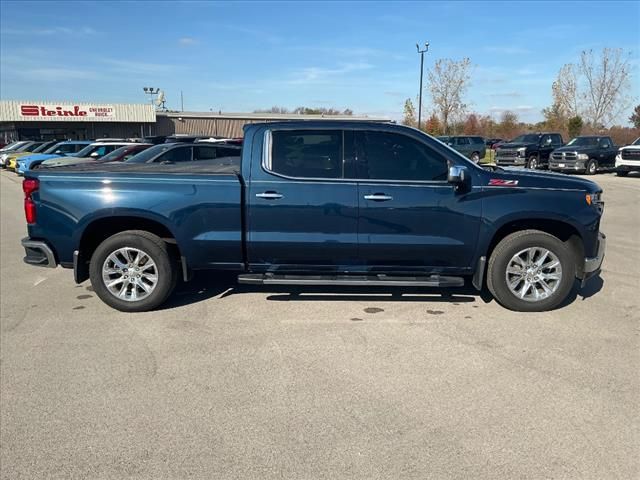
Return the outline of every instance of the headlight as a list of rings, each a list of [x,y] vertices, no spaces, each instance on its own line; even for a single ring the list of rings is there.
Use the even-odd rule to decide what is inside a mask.
[[[587,204],[590,205],[600,205],[603,203],[602,198],[602,192],[597,192],[599,193],[586,194],[585,199]]]
[[[577,155],[578,160],[588,160],[589,158],[590,157],[586,154],[578,154],[578,157]]]
[[[518,156],[523,157],[525,156],[526,148],[527,147],[522,147],[517,149],[518,155]]]

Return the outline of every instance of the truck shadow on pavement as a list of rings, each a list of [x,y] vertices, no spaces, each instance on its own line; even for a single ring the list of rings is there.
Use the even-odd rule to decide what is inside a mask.
[[[197,272],[189,283],[180,282],[174,292],[160,309],[171,309],[207,300],[216,297],[221,299],[233,295],[259,292],[267,295],[266,300],[283,302],[294,301],[374,301],[397,302],[420,302],[471,303],[475,302],[490,303],[494,299],[485,287],[480,293],[470,285],[458,288],[386,287],[304,286],[300,287],[271,285],[267,286],[238,285],[234,274],[222,272]],[[571,304],[579,298],[584,300],[596,294],[603,288],[604,282],[599,275],[590,280],[583,289],[577,280],[568,298],[557,308],[562,308]]]

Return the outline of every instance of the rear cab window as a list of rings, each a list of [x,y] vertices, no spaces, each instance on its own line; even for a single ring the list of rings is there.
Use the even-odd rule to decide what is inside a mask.
[[[271,172],[289,177],[302,178],[341,178],[343,174],[343,132],[339,130],[273,130],[271,134],[271,153],[269,164],[265,166]]]

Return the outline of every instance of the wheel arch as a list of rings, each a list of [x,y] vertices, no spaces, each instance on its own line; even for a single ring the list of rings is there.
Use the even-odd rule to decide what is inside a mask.
[[[168,244],[171,252],[176,258],[182,260],[181,252],[177,237],[168,225],[163,220],[133,213],[110,213],[87,219],[75,242],[77,246],[77,254],[74,254],[74,266],[76,282],[80,283],[89,277],[89,263],[94,252],[100,243],[111,236],[124,231],[133,230],[142,230],[156,235]]]
[[[576,265],[576,276],[581,279],[584,274],[584,240],[578,228],[570,223],[561,219],[543,218],[513,218],[505,221],[494,230],[490,240],[486,246],[484,255],[487,260],[490,258],[498,243],[509,235],[516,232],[526,230],[538,230],[547,233],[556,237],[569,245],[574,257]]]

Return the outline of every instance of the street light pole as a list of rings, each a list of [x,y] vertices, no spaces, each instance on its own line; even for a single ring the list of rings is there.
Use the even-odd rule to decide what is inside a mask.
[[[430,43],[426,42],[423,50],[421,50],[419,44],[416,44],[417,50],[421,57],[420,66],[420,79],[419,96],[418,117],[418,129],[420,129],[421,125],[422,102],[423,80],[423,71],[424,57],[424,53],[428,51],[429,44]]]

